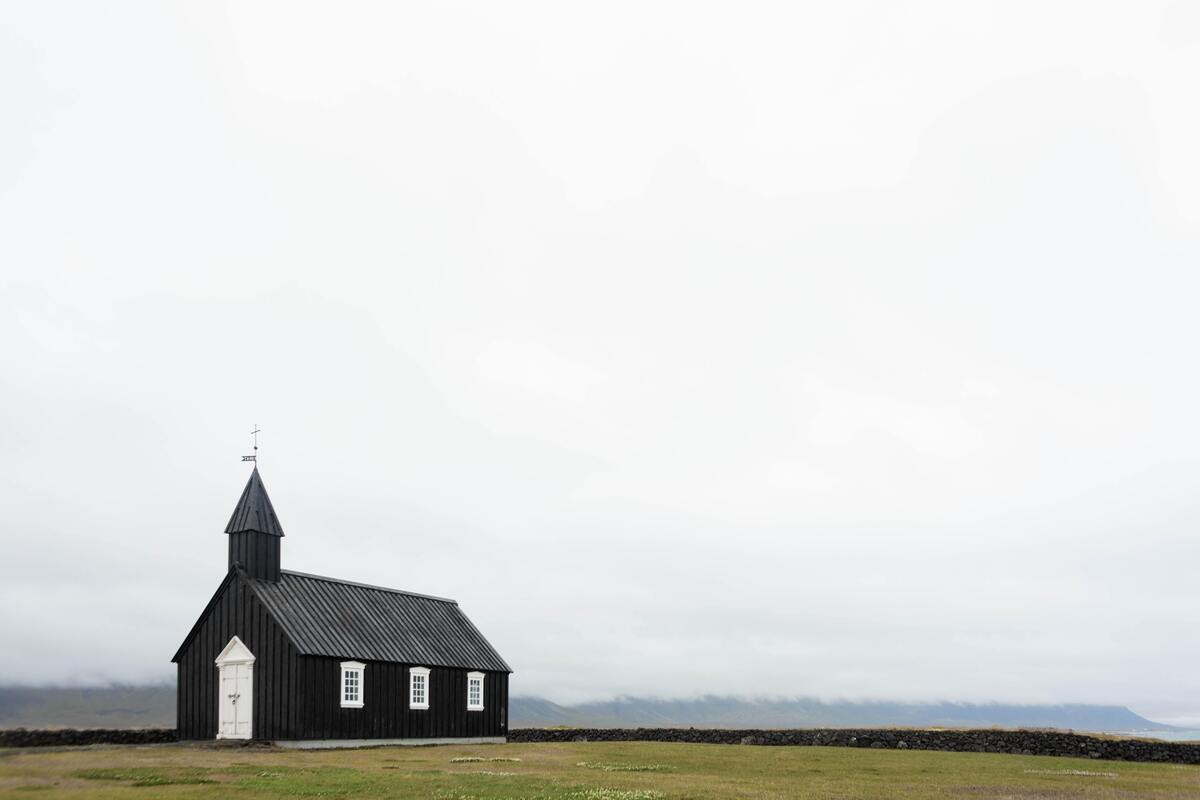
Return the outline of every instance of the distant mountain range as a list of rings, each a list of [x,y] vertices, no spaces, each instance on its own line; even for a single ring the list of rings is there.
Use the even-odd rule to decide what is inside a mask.
[[[621,697],[612,700],[564,706],[540,698],[516,697],[510,700],[511,727],[712,727],[737,728],[874,727],[1016,727],[1061,728],[1091,731],[1169,730],[1171,726],[1155,723],[1122,706],[1088,705],[1025,705],[952,703],[918,704],[883,702],[829,702],[812,699],[788,699],[752,700],[733,697],[710,696],[687,700],[668,700]]]
[[[137,728],[174,727],[176,714],[174,683],[149,686],[121,686],[78,688],[0,687],[0,728]]]
[[[914,704],[879,702],[828,702],[811,699],[754,700],[731,697],[710,696],[684,700],[666,700],[629,697],[574,705],[561,705],[536,697],[513,697],[510,702],[510,727],[717,727],[742,728],[863,727],[1018,727],[1063,728],[1090,731],[1126,731],[1171,730],[1171,726],[1155,723],[1122,706],[965,704],[961,703]],[[173,727],[175,723],[175,686],[166,684],[151,686],[120,686],[89,688],[0,687],[0,728],[28,727]]]

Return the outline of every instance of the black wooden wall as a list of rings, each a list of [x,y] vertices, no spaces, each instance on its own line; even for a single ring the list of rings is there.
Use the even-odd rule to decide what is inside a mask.
[[[213,662],[232,637],[236,634],[255,656],[253,698],[253,736],[264,739],[291,738],[287,735],[295,726],[299,704],[288,701],[282,690],[295,683],[300,667],[299,657],[264,607],[236,575],[232,574],[207,609],[188,645],[181,651],[178,664],[177,705],[177,725],[181,739],[211,739],[216,737],[218,722],[218,669]]]
[[[216,737],[218,716],[218,671],[213,661],[233,636],[237,634],[256,657],[254,668],[253,733],[255,739],[347,739],[505,736],[507,731],[508,674],[500,672],[484,672],[484,711],[466,711],[467,669],[430,666],[429,710],[408,709],[408,664],[365,661],[363,708],[341,708],[341,661],[346,659],[298,655],[264,607],[234,573],[210,603],[186,647],[179,653],[177,715],[180,739],[211,739]]]
[[[429,678],[429,710],[409,710],[409,665],[384,662],[365,662],[363,708],[344,708],[340,707],[341,671],[339,659],[304,657],[302,661],[302,693],[306,700],[293,738],[349,738],[500,737],[507,733],[508,677],[506,673],[484,672],[484,710],[467,711],[467,675],[470,670],[432,667]]]

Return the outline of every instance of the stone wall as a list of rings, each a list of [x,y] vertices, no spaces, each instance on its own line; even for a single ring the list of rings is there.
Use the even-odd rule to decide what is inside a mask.
[[[1113,739],[1056,731],[995,730],[851,729],[802,729],[780,730],[732,729],[511,729],[508,741],[526,743],[594,741],[643,741],[720,744],[826,746],[1000,753],[1077,757],[1116,760],[1200,764],[1200,744],[1128,739]]]
[[[76,746],[98,744],[152,744],[178,742],[178,736],[175,729],[72,729],[32,730],[20,729],[0,730],[0,747]]]
[[[1188,764],[1200,764],[1200,744],[1107,738],[1057,731],[995,730],[849,729],[803,729],[781,730],[738,729],[525,729],[510,730],[508,740],[515,743],[641,741],[782,746],[828,746],[1003,753]],[[31,730],[0,730],[0,747],[74,746],[100,744],[159,744],[179,741],[175,729],[91,729]]]

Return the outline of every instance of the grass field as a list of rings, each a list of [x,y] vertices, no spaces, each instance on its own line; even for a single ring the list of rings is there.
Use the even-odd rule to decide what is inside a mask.
[[[810,747],[771,747],[637,743],[577,743],[376,749],[349,751],[285,751],[261,748],[159,746],[41,751],[0,751],[0,798],[60,797],[83,798],[408,798],[430,800],[663,800],[734,798],[1200,798],[1200,768],[1046,757]]]

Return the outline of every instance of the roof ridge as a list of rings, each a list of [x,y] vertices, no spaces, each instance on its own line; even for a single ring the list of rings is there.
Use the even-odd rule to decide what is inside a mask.
[[[353,586],[426,599],[458,605],[457,601],[453,599],[375,585],[291,570],[280,569],[281,574],[291,575],[334,583]]]

